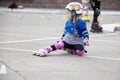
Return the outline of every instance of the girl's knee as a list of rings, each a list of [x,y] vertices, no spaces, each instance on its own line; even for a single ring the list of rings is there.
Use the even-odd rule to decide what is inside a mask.
[[[76,54],[80,56],[83,56],[84,54],[84,50],[76,50]]]
[[[55,47],[57,49],[63,49],[64,47],[64,43],[61,41],[57,43],[56,42]]]

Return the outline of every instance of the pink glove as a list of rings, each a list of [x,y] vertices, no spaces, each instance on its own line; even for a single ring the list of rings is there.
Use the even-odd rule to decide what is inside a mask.
[[[83,42],[85,46],[89,46],[89,44],[88,40],[89,40],[86,36],[83,40]]]

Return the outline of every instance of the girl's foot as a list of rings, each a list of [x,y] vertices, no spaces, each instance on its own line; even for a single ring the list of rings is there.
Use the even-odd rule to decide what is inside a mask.
[[[33,51],[33,55],[36,56],[45,57],[47,55],[44,51],[40,50],[38,51]]]

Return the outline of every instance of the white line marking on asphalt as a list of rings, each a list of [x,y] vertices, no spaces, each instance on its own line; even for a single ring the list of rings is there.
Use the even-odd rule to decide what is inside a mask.
[[[119,32],[115,32],[117,33],[112,33],[100,34],[93,34],[95,35],[91,34],[90,33],[90,37],[96,37],[107,36],[112,35],[116,35],[120,34]]]
[[[85,56],[83,57],[93,58],[100,59],[113,60],[120,61],[120,58],[116,58],[106,57],[94,56]],[[7,50],[13,50],[18,51],[29,52],[33,52],[35,50],[31,50],[21,49],[9,48],[4,48],[0,47],[0,49]]]
[[[0,49],[7,50],[13,50],[18,51],[29,52],[33,52],[33,50],[19,49],[11,48],[6,48],[0,47]]]
[[[22,36],[35,37],[49,37],[47,36],[42,36],[30,35],[21,34],[13,33],[0,33],[2,35],[11,35],[15,36],[13,35],[18,36]]]
[[[61,37],[49,37],[51,38],[46,38],[36,39],[24,40],[12,41],[6,41],[0,42],[0,44],[11,43],[15,43],[22,42],[26,42],[37,41],[46,40],[59,39]]]
[[[14,16],[17,17],[15,16],[19,17],[20,16],[13,14],[15,13],[4,12],[0,12],[0,13],[5,14],[12,16]]]
[[[103,59],[112,60],[116,60],[120,61],[120,58],[116,58],[106,57],[94,56],[86,56],[84,57],[94,58]]]
[[[120,43],[120,41],[118,41],[112,40],[114,41],[106,40],[96,40],[92,39],[89,41],[95,41],[96,43],[96,41],[100,42],[111,43]]]
[[[58,39],[59,41],[60,37],[49,37],[51,38],[47,38],[35,39],[23,40],[11,41],[6,41],[0,42],[0,44],[15,43],[26,42],[36,41],[47,40],[49,40]],[[101,42],[114,43],[120,43],[120,41],[116,41],[104,40],[96,40],[92,39],[89,41],[96,41]]]
[[[49,37],[51,38],[47,38],[35,39],[25,40],[11,41],[6,41],[0,42],[0,44],[8,43],[12,43],[25,42],[35,41],[44,40],[56,39],[60,39],[60,37]],[[40,36],[26,35],[22,34],[10,33],[0,33],[0,34],[9,35],[17,35],[24,36],[37,37],[48,37],[46,36]],[[120,41],[116,41],[104,40],[98,40],[90,39],[90,41],[96,41],[101,42],[105,42],[116,43],[114,42],[119,43],[120,43]],[[119,33],[107,33],[109,34],[96,35],[90,35],[93,36],[100,36],[111,35],[115,35]]]
[[[57,39],[61,38],[59,37],[49,37],[51,38],[47,38],[35,39],[25,40],[11,41],[6,41],[0,42],[0,44],[8,43],[12,43],[25,42],[35,41],[44,40]],[[21,34],[7,33],[0,33],[0,34],[9,35],[14,35],[19,36],[17,35],[24,36],[37,37],[38,37],[40,36],[27,35]],[[90,41],[95,41],[102,42],[106,42],[109,43],[107,42],[112,43],[120,43],[120,41],[116,41],[104,40],[98,40],[90,39]],[[106,35],[114,35],[119,33],[111,33],[109,34],[105,34]],[[46,36],[41,36],[41,37],[45,37]],[[93,36],[95,35],[90,35]],[[98,36],[97,34],[96,36]],[[99,36],[100,36],[100,35],[99,34]],[[102,36],[102,35],[101,34],[101,36]],[[103,34],[103,35],[104,35],[104,34]]]

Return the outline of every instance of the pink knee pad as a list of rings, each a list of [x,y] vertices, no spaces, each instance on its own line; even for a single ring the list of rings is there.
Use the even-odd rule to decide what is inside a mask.
[[[76,50],[76,54],[80,56],[84,55],[84,50],[80,51],[81,50]]]
[[[56,49],[60,49],[64,48],[64,43],[61,41],[57,43],[56,42],[55,47]]]

